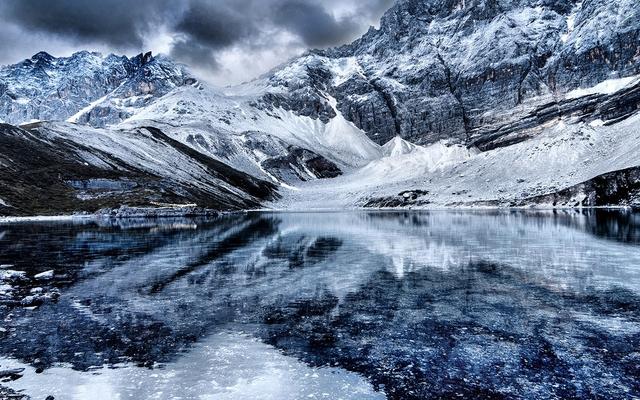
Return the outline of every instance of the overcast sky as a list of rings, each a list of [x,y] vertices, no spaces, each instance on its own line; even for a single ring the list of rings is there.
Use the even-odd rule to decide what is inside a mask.
[[[347,43],[364,33],[370,25],[377,25],[382,14],[394,0],[0,0],[0,64],[12,64],[43,50],[57,56],[66,56],[75,51],[84,50],[131,55],[150,50],[171,55],[180,62],[190,65],[197,75],[219,85],[238,83],[253,78],[309,48],[323,48]]]

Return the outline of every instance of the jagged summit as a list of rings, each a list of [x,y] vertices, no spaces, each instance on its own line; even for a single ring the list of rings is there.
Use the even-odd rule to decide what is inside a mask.
[[[55,59],[55,57],[44,51],[42,51],[35,54],[31,57],[31,60],[37,62],[45,62],[49,63]]]
[[[130,59],[134,62],[135,62],[140,65],[144,65],[154,60],[154,59],[153,55],[151,51],[145,53],[141,53]]]
[[[118,122],[130,116],[137,110],[149,104],[178,86],[193,84],[197,81],[180,65],[165,57],[154,57],[150,51],[130,58],[111,54],[105,56],[96,52],[81,51],[70,56],[57,58],[45,52],[40,52],[20,63],[0,68],[0,120],[13,124],[19,124],[40,120],[71,120],[96,126],[102,126]]]

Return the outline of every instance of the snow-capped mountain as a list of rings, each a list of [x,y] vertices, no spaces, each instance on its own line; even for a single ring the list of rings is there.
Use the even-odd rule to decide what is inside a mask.
[[[51,151],[75,153],[87,140],[89,148],[79,157],[90,164],[108,154],[128,166],[139,166],[164,146],[148,134],[153,130],[188,154],[187,165],[202,165],[201,156],[227,166],[241,179],[230,184],[243,186],[248,180],[261,187],[278,188],[280,195],[248,196],[249,203],[281,208],[336,208],[369,206],[432,207],[467,205],[640,205],[640,121],[640,9],[634,1],[515,0],[398,0],[384,16],[379,29],[372,29],[355,42],[335,49],[310,51],[254,80],[235,87],[215,89],[189,75],[185,68],[162,56],[153,57],[148,53],[132,58],[83,52],[67,58],[55,58],[44,53],[0,70],[0,119],[15,125],[43,119],[51,122],[23,128],[35,138],[55,143]],[[188,179],[177,177],[182,169],[175,160],[162,158],[144,165],[145,172],[190,186],[206,177],[189,171]],[[147,152],[129,151],[116,154],[112,148],[120,136],[140,135]],[[209,206],[201,197],[186,194],[179,201]],[[0,162],[7,166],[15,155],[4,151]],[[0,211],[10,203],[0,195]]]
[[[329,94],[337,100],[337,109],[378,143],[383,144],[397,135],[419,144],[433,143],[443,138],[468,143],[480,136],[489,135],[483,128],[504,123],[514,115],[523,116],[533,109],[545,104],[561,101],[567,93],[580,88],[588,88],[608,80],[624,78],[640,74],[640,8],[635,1],[521,0],[398,0],[382,19],[380,28],[371,30],[352,44],[326,51],[312,51],[270,76],[267,83],[275,88],[287,88],[263,98],[267,103],[292,109],[301,114],[327,119],[335,115],[325,94]]]
[[[83,51],[76,53],[69,57],[56,58],[45,52],[41,52],[17,64],[0,68],[0,121],[12,124],[19,124],[43,120],[63,121],[68,119],[72,122],[85,123],[98,127],[119,122],[133,114],[136,110],[149,104],[178,86],[197,84],[196,80],[190,76],[184,67],[163,56],[155,57],[149,52],[131,58],[113,55],[104,56],[99,53]]]
[[[238,171],[175,140],[152,126],[128,130],[95,128],[68,123],[44,123],[27,125],[20,128],[0,123],[0,208],[11,215],[22,215],[68,213],[79,211],[93,212],[105,208],[117,208],[121,206],[175,208],[190,212],[199,207],[221,210],[237,210],[258,208],[263,201],[276,198],[275,185]]]

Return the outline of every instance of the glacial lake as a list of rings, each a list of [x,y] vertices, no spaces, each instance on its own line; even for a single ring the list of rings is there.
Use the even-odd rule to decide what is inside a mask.
[[[501,211],[250,213],[198,219],[15,223],[0,226],[0,370],[25,369],[0,384],[40,400],[52,395],[57,399],[273,399],[590,398],[619,399],[640,397],[640,214],[624,211]]]

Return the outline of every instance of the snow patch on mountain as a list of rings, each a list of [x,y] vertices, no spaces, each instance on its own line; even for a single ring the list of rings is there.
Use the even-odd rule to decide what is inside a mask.
[[[106,101],[113,92],[110,93],[92,102],[88,105],[80,110],[75,114],[69,118],[68,117],[67,122],[75,123],[79,123],[78,122],[82,116],[88,113],[92,110],[98,105]]]
[[[347,57],[338,59],[332,61],[329,66],[332,71],[333,79],[333,85],[337,87],[344,83],[355,75],[362,77],[364,77],[364,71],[362,67],[359,63],[356,57]]]
[[[67,123],[46,123],[40,138],[54,143],[59,140],[67,140],[73,143],[82,143],[84,147],[93,151],[85,151],[80,148],[77,153],[87,164],[107,169],[111,166],[97,155],[95,150],[99,151],[122,160],[130,165],[158,176],[166,176],[178,182],[204,190],[211,188],[213,180],[220,191],[226,191],[230,193],[241,194],[237,188],[225,182],[219,181],[212,177],[207,170],[190,158],[165,144],[160,144],[145,130],[127,131],[123,130],[103,129]]]
[[[575,22],[578,15],[582,8],[582,2],[578,2],[574,7],[570,15],[568,15],[566,20],[567,28],[567,32],[561,35],[561,42],[566,43],[569,37],[575,29]]]
[[[390,157],[397,156],[410,153],[414,151],[418,148],[423,148],[405,140],[398,136],[396,136],[388,142],[382,146],[382,154],[386,157]]]
[[[449,145],[441,141],[425,147],[405,142],[400,146],[405,152],[398,151],[378,160],[373,161],[364,167],[348,176],[355,182],[362,184],[366,182],[373,185],[385,182],[391,183],[411,179],[421,178],[436,171],[460,164],[478,152],[461,145]]]
[[[630,86],[637,84],[640,80],[640,75],[633,76],[606,80],[601,82],[594,86],[587,88],[581,88],[570,91],[566,95],[566,99],[573,99],[594,94],[612,94]]]
[[[294,112],[277,109],[274,116],[262,112],[258,129],[262,130],[279,137],[287,141],[318,152],[332,159],[336,159],[344,165],[353,166],[358,166],[367,161],[378,158],[381,154],[379,146],[372,142],[363,131],[359,129],[352,123],[346,120],[339,111],[335,110],[337,115],[326,124],[318,119],[296,115]],[[335,98],[329,98],[330,104],[335,108],[336,102]]]

